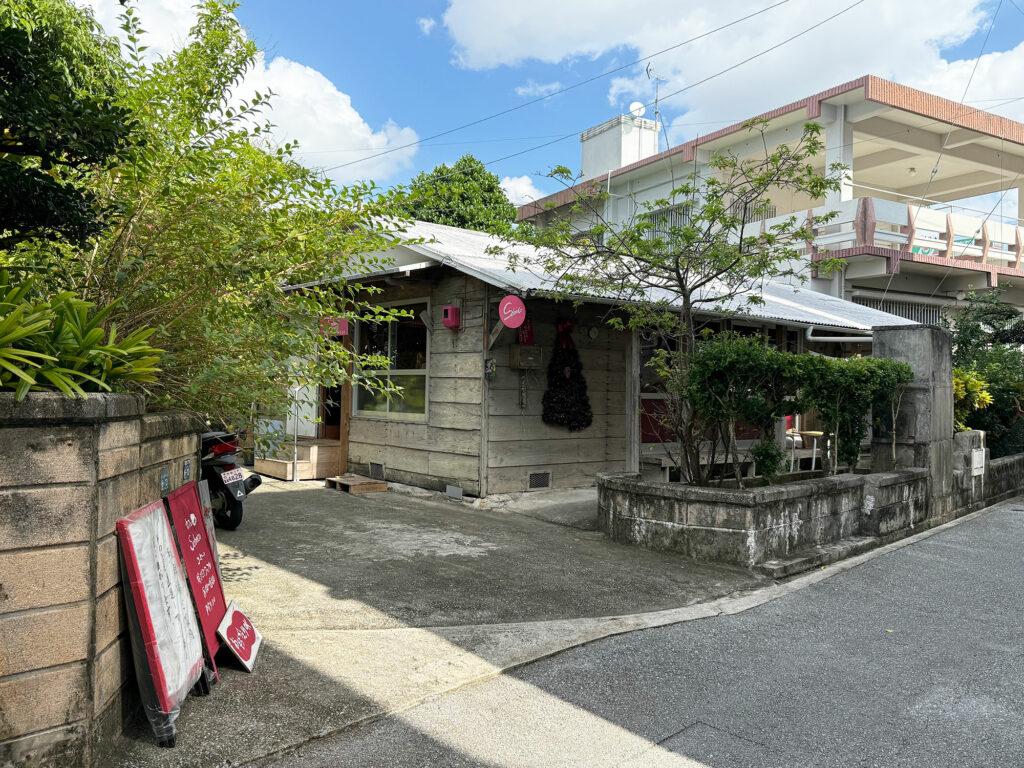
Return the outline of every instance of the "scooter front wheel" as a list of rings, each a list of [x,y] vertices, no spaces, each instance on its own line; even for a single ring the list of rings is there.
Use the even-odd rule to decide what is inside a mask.
[[[242,502],[236,499],[225,489],[221,488],[215,491],[214,495],[219,498],[212,499],[214,521],[217,526],[226,530],[234,530],[239,526],[242,520],[243,512]]]

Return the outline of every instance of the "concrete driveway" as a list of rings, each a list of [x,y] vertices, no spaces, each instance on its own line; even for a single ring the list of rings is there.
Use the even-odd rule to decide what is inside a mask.
[[[684,558],[610,543],[602,535],[503,511],[481,510],[439,497],[423,498],[394,493],[354,496],[322,488],[321,484],[268,481],[246,504],[245,520],[236,532],[219,531],[220,558],[226,593],[251,617],[266,639],[254,674],[222,661],[222,681],[208,698],[189,698],[178,722],[177,748],[157,749],[144,723],[113,745],[108,761],[123,766],[205,766],[238,764],[282,753],[316,738],[397,711],[575,645],[633,629],[657,626],[703,610],[716,598],[756,588],[766,583],[746,571],[695,563]]]

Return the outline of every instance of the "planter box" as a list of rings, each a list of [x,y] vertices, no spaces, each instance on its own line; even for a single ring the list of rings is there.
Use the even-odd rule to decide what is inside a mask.
[[[679,552],[695,559],[716,561],[751,567],[769,560],[782,559],[803,548],[830,543],[862,533],[889,532],[898,526],[914,525],[923,520],[927,501],[928,479],[924,468],[871,475],[850,474],[794,481],[786,484],[737,490],[643,481],[636,475],[606,475],[598,477],[599,525],[614,540],[659,549]]]

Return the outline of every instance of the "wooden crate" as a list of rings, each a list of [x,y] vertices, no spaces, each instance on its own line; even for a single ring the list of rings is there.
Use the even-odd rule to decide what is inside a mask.
[[[325,487],[354,494],[381,492],[387,491],[387,484],[386,482],[352,474],[347,474],[339,476],[331,477],[325,479]]]

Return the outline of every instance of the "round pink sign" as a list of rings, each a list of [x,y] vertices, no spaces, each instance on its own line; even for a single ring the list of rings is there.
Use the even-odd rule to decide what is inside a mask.
[[[508,295],[501,300],[499,304],[499,317],[502,323],[506,326],[513,329],[519,328],[526,319],[525,306],[521,299],[513,295]]]

